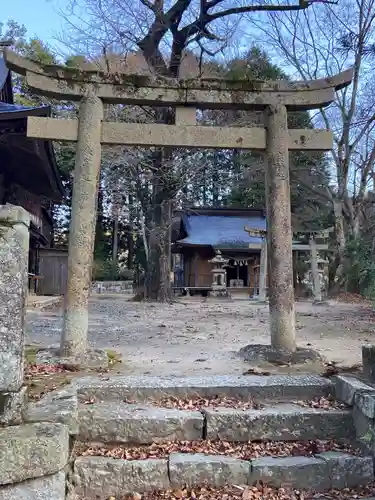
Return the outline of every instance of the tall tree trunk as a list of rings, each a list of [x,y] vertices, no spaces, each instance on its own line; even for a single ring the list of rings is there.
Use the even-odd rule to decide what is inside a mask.
[[[127,265],[128,270],[132,270],[134,265],[134,245],[133,232],[133,228],[131,224],[129,224],[127,239],[128,254]]]
[[[150,251],[146,275],[146,298],[150,300],[155,300],[161,302],[167,302],[171,300],[171,284],[170,280],[171,266],[171,204],[169,198],[162,192],[158,192],[158,202],[154,209],[154,215],[149,239],[150,245]]]
[[[170,274],[171,276],[171,221],[172,223],[171,203],[172,195],[169,183],[171,176],[169,175],[168,168],[164,163],[165,157],[162,150],[158,150],[154,156],[154,171],[156,171],[153,188],[154,192],[153,199],[153,208],[151,226],[149,229],[149,255],[146,273],[145,287],[146,299],[151,300],[156,300],[160,302],[166,302],[171,301],[172,296]]]
[[[118,228],[119,224],[117,214],[116,214],[113,220],[112,241],[112,262],[114,267],[117,266],[118,248]]]
[[[338,293],[341,285],[345,252],[346,243],[346,239],[344,225],[344,221],[343,204],[342,200],[336,199],[333,202],[335,229],[336,250],[335,261],[330,273],[330,288],[334,293]]]
[[[215,149],[213,156],[212,177],[212,195],[213,207],[216,207],[215,208],[219,206],[219,177],[217,169],[217,153]]]

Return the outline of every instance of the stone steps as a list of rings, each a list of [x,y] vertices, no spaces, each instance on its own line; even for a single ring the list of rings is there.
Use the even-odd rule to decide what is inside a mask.
[[[84,405],[80,406],[78,414],[79,428],[78,440],[85,441],[108,443],[112,442],[123,443],[146,444],[159,441],[184,440],[203,440],[204,424],[204,418],[201,412],[193,411],[184,411],[120,403],[99,403],[101,404]]]
[[[68,427],[64,425],[56,423],[37,423],[17,426],[11,426],[0,429],[0,485],[11,485],[53,474],[58,472],[64,468],[68,461],[69,455],[69,440]],[[0,499],[4,490],[0,487]]]
[[[231,398],[247,399],[251,397],[260,401],[277,401],[306,400],[329,395],[333,392],[333,385],[330,380],[314,375],[278,375],[266,376],[251,375],[247,376],[213,376],[191,377],[170,377],[136,376],[86,377],[77,379],[76,385],[79,401],[95,400],[100,401],[116,401],[133,400],[139,402],[158,401],[166,397],[191,398],[197,397],[208,398],[217,396]]]
[[[319,492],[331,489],[353,488],[367,483],[373,480],[373,459],[369,457],[359,457],[344,453],[328,452],[310,457],[268,457],[247,461],[219,455],[188,454],[172,453],[168,459],[151,459],[131,461],[104,457],[80,457],[75,460],[72,479],[75,492],[87,500],[94,499],[98,500],[125,495],[129,493],[184,487],[196,487],[202,485],[221,487],[226,484],[245,485],[253,485],[261,481],[266,485],[274,487],[288,487],[302,489],[312,489]]]
[[[280,403],[258,409],[245,410],[228,408],[208,408],[201,411],[191,411],[160,408],[153,406],[106,402],[87,405],[80,405],[78,418],[79,424],[78,440],[105,443],[150,444],[154,442],[173,441],[194,441],[203,439],[247,442],[248,441],[279,441],[348,439],[355,434],[351,412],[346,410],[328,410],[305,407],[289,403]]]

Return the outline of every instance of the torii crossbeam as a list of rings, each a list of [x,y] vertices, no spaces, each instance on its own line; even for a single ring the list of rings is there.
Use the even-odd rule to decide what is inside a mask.
[[[271,333],[271,343],[275,349],[292,352],[296,349],[293,286],[289,172],[289,150],[330,150],[332,146],[332,134],[326,130],[287,130],[287,112],[319,108],[329,104],[335,99],[335,91],[349,85],[352,79],[352,71],[348,70],[333,77],[307,82],[263,81],[230,81],[222,79],[204,79],[176,80],[144,75],[130,75],[117,68],[116,72],[107,72],[94,64],[85,64],[78,68],[42,65],[21,57],[5,48],[5,58],[9,68],[25,76],[31,91],[62,100],[80,101],[79,120],[68,120],[32,117],[28,119],[28,137],[77,142],[71,221],[69,240],[68,281],[65,307],[62,349],[65,354],[79,354],[87,348],[88,306],[96,214],[96,201],[100,164],[101,144],[115,144],[170,147],[202,147],[228,149],[254,149],[267,152],[266,178],[267,220],[271,274],[269,298]],[[114,104],[118,103],[176,108],[175,125],[114,123],[103,123],[103,103]],[[196,108],[201,109],[234,109],[263,111],[265,127],[249,128],[196,126]]]

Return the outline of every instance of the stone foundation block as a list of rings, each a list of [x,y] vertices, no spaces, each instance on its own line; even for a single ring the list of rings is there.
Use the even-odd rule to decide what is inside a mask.
[[[29,403],[25,415],[25,420],[28,422],[55,422],[64,424],[68,426],[70,435],[74,435],[78,434],[78,404],[76,388],[73,386],[49,393],[39,401]]]
[[[89,348],[83,353],[68,357],[60,357],[60,349],[52,348],[47,348],[45,349],[40,349],[37,353],[36,357],[37,359],[37,363],[44,364],[48,364],[52,363],[62,365],[73,370],[100,369],[107,369],[109,366],[109,358],[106,350],[100,349]]]
[[[221,487],[227,484],[247,484],[250,471],[250,462],[245,461],[230,457],[222,456],[210,456],[202,454],[186,454],[172,453],[169,458],[169,470],[171,486],[176,488],[185,486],[192,487],[203,485],[208,485],[216,487]]]
[[[367,417],[371,419],[375,419],[375,391],[371,393],[366,393],[360,392],[356,393],[354,400],[356,407]]]
[[[17,484],[0,487],[0,500],[65,500],[66,479],[63,470],[55,474],[35,479],[28,480]]]
[[[157,401],[169,396],[184,398],[190,398],[199,397],[206,398],[218,396],[234,398],[247,398],[251,397],[261,400],[295,400],[326,396],[333,392],[333,385],[330,380],[314,375],[272,375],[268,377],[258,376],[206,376],[197,377],[165,377],[143,376],[114,376],[107,380],[103,380],[103,377],[84,377],[77,380],[78,397],[81,402],[93,398],[99,401],[121,401],[128,399],[143,402],[150,400]]]
[[[281,404],[274,407],[267,407],[259,410],[213,409],[205,410],[207,430],[207,439],[212,440],[246,441],[251,440],[268,440],[285,441],[319,439],[329,439],[348,438],[355,435],[351,412],[342,410],[334,410],[330,411],[306,408],[291,404]]]
[[[23,384],[24,360],[24,332],[25,302],[27,290],[29,234],[30,217],[26,210],[20,207],[12,205],[0,206],[0,218],[15,223],[12,227],[5,229],[0,246],[0,392],[17,392]]]
[[[359,448],[362,453],[367,454],[375,454],[375,431],[374,420],[369,418],[363,414],[361,410],[356,406],[354,406],[353,411],[353,418],[355,429],[356,444]]]
[[[8,427],[0,430],[0,485],[20,482],[28,479],[35,478],[54,473],[59,471],[67,464],[69,455],[69,439],[68,428],[61,424],[41,423],[39,424],[30,424]]]
[[[276,487],[291,487],[305,489],[314,489],[318,491],[328,490],[330,486],[329,468],[327,462],[321,459],[312,457],[290,457],[280,458],[266,457],[252,461],[251,473],[250,474],[249,484],[254,485],[260,481],[269,486]]]
[[[128,493],[136,492],[140,493],[155,489],[168,489],[170,485],[168,473],[168,464],[167,460],[157,459],[153,459],[129,461],[102,457],[80,457],[75,460],[74,467],[73,481],[76,494],[87,500],[106,500],[112,496],[122,497]]]
[[[174,440],[199,440],[203,438],[203,417],[201,413],[196,411],[184,411],[136,405],[120,404],[110,404],[105,404],[82,405],[79,411],[79,439],[102,442],[141,443],[145,444],[159,441]]]
[[[26,408],[27,396],[27,387],[23,387],[20,391],[16,392],[0,393],[0,425],[8,426],[11,425],[17,425],[21,424],[23,420],[23,416]]]
[[[336,398],[340,401],[350,406],[354,404],[355,395],[358,393],[365,392],[371,393],[373,391],[375,395],[375,389],[352,376],[342,375],[334,377],[335,391]]]
[[[345,453],[333,452],[326,452],[315,456],[327,462],[329,468],[329,472],[331,483],[331,487],[335,489],[353,488],[362,485],[364,485],[372,481],[374,477],[373,461],[372,457],[362,457],[350,455]]]

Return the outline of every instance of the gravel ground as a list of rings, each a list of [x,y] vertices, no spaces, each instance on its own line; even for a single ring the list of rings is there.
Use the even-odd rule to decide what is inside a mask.
[[[121,373],[130,374],[175,375],[194,375],[198,373],[219,374],[244,373],[250,366],[241,361],[236,354],[241,347],[251,343],[269,343],[268,306],[254,304],[244,300],[229,301],[216,299],[184,298],[171,305],[163,304],[133,303],[121,296],[107,296],[101,295],[90,298],[89,325],[89,342],[95,347],[114,349],[122,355]],[[361,362],[361,344],[367,342],[375,343],[374,312],[364,305],[333,302],[323,305],[314,305],[308,302],[296,302],[297,338],[299,346],[313,347],[330,360],[348,366]],[[62,310],[44,312],[28,311],[26,322],[26,342],[47,346],[58,345],[62,326]],[[296,371],[312,371],[310,367]]]

